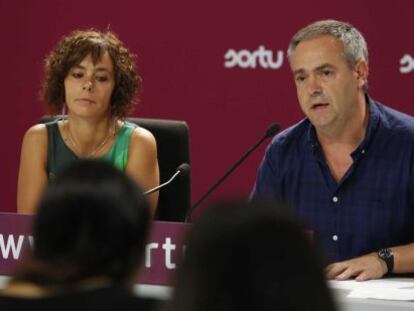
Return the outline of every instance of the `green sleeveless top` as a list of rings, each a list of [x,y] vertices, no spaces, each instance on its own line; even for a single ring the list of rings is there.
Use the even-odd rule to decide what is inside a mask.
[[[46,124],[48,139],[48,148],[47,167],[48,179],[52,182],[56,175],[60,173],[67,165],[79,159],[79,158],[65,143],[60,133],[57,121],[54,121]],[[138,125],[128,122],[124,122],[116,137],[115,141],[109,151],[100,158],[113,164],[117,168],[122,171],[125,171],[128,160],[128,152],[129,142],[133,132]]]

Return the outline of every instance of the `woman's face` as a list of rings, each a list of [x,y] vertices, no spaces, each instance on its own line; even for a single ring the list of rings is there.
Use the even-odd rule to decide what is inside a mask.
[[[99,117],[110,113],[111,99],[115,84],[113,63],[108,53],[109,52],[105,52],[98,61],[94,64],[90,53],[77,65],[70,69],[67,76],[64,81],[65,91],[65,98],[69,113],[84,117]]]

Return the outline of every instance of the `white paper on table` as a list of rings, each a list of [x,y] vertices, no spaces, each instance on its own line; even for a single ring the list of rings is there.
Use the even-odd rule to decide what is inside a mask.
[[[377,288],[375,289],[357,289],[352,291],[347,297],[352,298],[363,298],[378,299],[387,300],[408,301],[414,301],[414,289],[406,289],[402,288],[396,289],[385,289]]]
[[[377,279],[379,280],[358,281],[352,280],[348,280],[340,281],[332,280],[328,281],[329,287],[334,289],[351,290],[364,289],[368,290],[379,289],[387,289],[391,290],[393,289],[410,288],[414,289],[414,281],[399,281],[391,279]]]
[[[337,281],[331,280],[329,283],[330,288],[334,289],[351,290],[347,297],[352,298],[361,298],[380,299],[387,300],[410,301],[414,301],[414,283],[412,279],[408,281],[392,279],[378,279],[380,280],[358,281],[353,280]]]

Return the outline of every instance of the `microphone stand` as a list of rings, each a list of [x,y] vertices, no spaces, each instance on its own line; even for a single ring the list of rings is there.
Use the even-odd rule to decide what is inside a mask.
[[[154,192],[160,190],[158,189],[162,188],[172,182],[175,178],[175,177],[181,173],[181,171],[177,170],[174,174],[169,180],[163,183],[158,186],[151,189],[145,192],[144,191],[144,195],[148,195]]]
[[[188,212],[186,217],[185,222],[191,221],[191,216],[193,211],[200,206],[203,201],[227,178],[254,150],[265,140],[270,137],[272,137],[278,132],[280,128],[278,124],[274,123],[269,126],[269,127],[263,137],[254,145],[245,152],[238,161],[233,164],[225,173],[222,177],[218,179],[202,197],[190,208]]]
[[[175,179],[177,175],[182,174],[186,174],[190,171],[190,167],[189,164],[185,163],[182,163],[182,164],[178,166],[177,170],[172,176],[169,180],[143,193],[144,195],[148,195],[160,189],[169,184]]]

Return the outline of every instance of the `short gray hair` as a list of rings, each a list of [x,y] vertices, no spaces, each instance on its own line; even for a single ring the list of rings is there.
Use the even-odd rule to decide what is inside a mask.
[[[299,30],[293,37],[289,45],[287,55],[289,60],[300,42],[325,35],[329,35],[334,37],[343,43],[344,56],[346,61],[352,68],[360,60],[368,61],[368,50],[366,42],[363,36],[355,27],[348,23],[335,20],[320,20],[322,21],[317,21]]]

